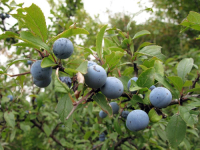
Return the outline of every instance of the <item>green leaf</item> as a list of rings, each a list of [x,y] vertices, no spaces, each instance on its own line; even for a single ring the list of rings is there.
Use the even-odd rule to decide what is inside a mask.
[[[118,78],[122,83],[124,87],[124,91],[128,91],[127,84],[129,80],[129,77],[125,76],[122,76]]]
[[[25,75],[20,75],[22,76],[17,76],[16,80],[18,80],[21,87],[22,88],[23,88],[24,80],[26,79]]]
[[[143,99],[139,96],[135,94],[134,94],[131,99],[131,101],[130,101],[133,106],[135,106],[138,102],[141,103],[143,102]]]
[[[28,31],[21,31],[20,34],[20,39],[23,40],[23,41],[35,46],[35,49],[36,47],[39,51],[40,49],[41,48],[46,50],[50,53],[51,53],[50,50],[50,48],[46,45],[47,44],[43,42],[41,38]]]
[[[13,46],[17,46],[26,47],[35,48],[35,45],[34,45],[30,43],[21,42],[19,43],[13,44]]]
[[[138,32],[134,35],[133,39],[135,39],[145,35],[152,34],[150,32],[146,30],[143,30]]]
[[[194,89],[187,90],[187,92],[191,92],[200,91],[200,88],[192,88]]]
[[[81,28],[71,28],[69,29],[64,31],[56,36],[51,38],[48,42],[49,43],[53,42],[60,38],[65,37],[66,38],[74,35],[81,34],[88,34],[90,33],[86,30]]]
[[[191,70],[193,66],[194,62],[193,58],[184,58],[184,59],[180,61],[177,67],[177,72],[178,76],[182,78],[183,81],[185,81],[185,77]]]
[[[24,131],[25,133],[31,130],[31,127],[23,122],[20,122],[20,129]]]
[[[10,31],[6,31],[5,33],[0,35],[0,40],[3,39],[7,38],[12,37],[16,38],[20,36],[19,35],[15,33]]]
[[[85,61],[84,62],[83,61],[77,69],[76,68],[77,72],[83,73],[81,74],[86,74],[87,72],[87,67],[88,63],[89,62]]]
[[[157,130],[156,131],[160,137],[165,143],[167,140],[166,132],[165,132],[159,127],[155,129]]]
[[[122,135],[121,127],[120,124],[120,120],[118,120],[119,114],[114,120],[114,126],[115,132],[116,130],[118,134],[121,135]]]
[[[14,114],[11,112],[7,112],[7,110],[4,114],[4,118],[6,122],[8,125],[9,126],[13,128],[15,127],[15,121]]]
[[[71,75],[75,75],[78,71],[74,69],[70,68],[65,68],[64,70],[67,74]]]
[[[172,76],[168,77],[174,86],[178,89],[180,93],[182,92],[183,84],[183,82],[181,78],[177,76]]]
[[[16,63],[21,62],[25,62],[30,59],[17,59],[13,61],[12,61],[6,65],[9,66],[10,66]]]
[[[91,131],[87,131],[84,136],[84,139],[87,140],[88,140],[89,136],[90,137],[92,133]]]
[[[174,114],[176,115],[173,115],[168,123],[167,127],[166,128],[166,134],[169,142],[172,147],[175,148],[182,142],[185,137],[186,129],[186,124],[182,118],[181,119],[180,115]]]
[[[110,116],[112,116],[112,109],[110,105],[108,103],[104,95],[99,93],[98,93],[94,95],[93,98],[96,103],[100,106],[102,110],[108,114]]]
[[[23,9],[27,12],[27,14],[22,16],[24,20],[27,27],[42,39],[43,42],[46,42],[47,38],[47,29],[46,24],[45,17],[42,11],[38,6],[33,3],[32,4],[30,7],[26,8]]]
[[[57,64],[48,57],[47,57],[43,58],[43,59],[41,63],[41,66],[42,68],[51,67],[57,66]]]
[[[102,27],[97,35],[96,40],[96,49],[99,59],[102,59],[102,54],[103,53],[102,49],[103,51],[102,46],[103,38],[105,31],[107,27],[107,25],[106,25]]]
[[[14,139],[16,134],[17,129],[15,128],[14,128],[11,133],[10,137],[10,141],[11,143]]]
[[[198,120],[197,115],[193,114],[190,114],[189,110],[190,112],[190,108],[189,107],[179,106],[180,115],[182,118],[187,124],[188,125],[192,126],[193,125],[198,122]]]
[[[151,46],[146,46],[134,54],[141,54],[155,57],[163,61],[164,61],[166,57],[161,53],[161,47],[156,45],[149,45]]]
[[[72,102],[68,94],[65,94],[59,101],[57,105],[56,110],[59,115],[59,117],[62,122],[64,122],[64,123],[66,126],[67,127],[71,130],[72,128],[73,119],[73,115],[71,115],[66,121],[66,118],[69,114],[73,108]]]
[[[0,150],[4,150],[4,149],[1,143],[0,144]]]
[[[150,121],[155,123],[156,122],[157,122],[162,119],[162,115],[158,115],[154,108],[152,108],[149,112],[148,114]]]
[[[140,74],[136,83],[137,83],[138,86],[143,87],[147,87],[148,88],[154,84],[154,70],[155,72],[154,68],[150,68],[148,69],[147,69]]]
[[[69,87],[64,83],[61,81],[60,81],[59,77],[58,70],[56,71],[55,82],[55,91],[58,92],[65,93],[69,93],[70,91]]]
[[[49,126],[46,124],[45,123],[43,127],[44,131],[49,138],[50,133],[51,135],[51,130]]]
[[[194,135],[198,138],[199,138],[199,136],[198,132],[194,129],[187,129],[187,133],[188,132]]]
[[[162,76],[164,76],[164,67],[162,62],[158,60],[155,60],[154,65],[155,72],[161,75]]]
[[[108,48],[112,51],[118,52],[116,51],[124,52],[124,50],[118,47],[110,47]]]

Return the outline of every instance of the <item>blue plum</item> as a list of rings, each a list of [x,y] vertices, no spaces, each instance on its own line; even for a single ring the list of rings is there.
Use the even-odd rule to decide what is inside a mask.
[[[151,92],[149,98],[152,105],[156,107],[161,108],[167,107],[170,103],[172,99],[172,95],[170,91],[167,89],[163,87],[156,87],[158,88],[154,88]]]
[[[99,112],[99,116],[100,118],[104,118],[108,115],[103,111],[102,110]]]
[[[52,73],[52,67],[42,68],[41,65],[42,60],[37,60],[36,63],[35,61],[31,67],[31,73],[34,79],[35,78],[37,80],[46,80],[47,78],[49,79]]]
[[[85,79],[85,82],[89,87],[97,89],[98,88],[102,87],[105,83],[107,78],[107,74],[103,67],[102,67],[98,65],[94,65],[87,68],[87,74],[84,75]]]
[[[128,111],[122,111],[122,112],[121,116],[126,119],[128,115],[130,112]]]
[[[12,101],[13,101],[13,96],[12,95],[8,95],[7,98],[11,99],[9,100]]]
[[[65,59],[70,57],[72,55],[74,48],[73,44],[72,43],[69,39],[65,38],[60,38],[56,40],[53,45],[53,52],[57,58],[61,59]]]
[[[107,77],[105,84],[100,88],[101,92],[108,98],[113,99],[117,98],[121,96],[124,90],[123,84],[122,83],[118,78],[112,77]]]
[[[141,110],[134,110],[130,112],[127,117],[126,123],[126,127],[131,131],[137,131],[142,130],[148,126],[149,120],[148,114],[145,111]]]
[[[153,84],[149,89],[152,91],[152,90],[156,88]]]
[[[99,141],[105,141],[105,133],[104,132],[100,134],[99,137]]]
[[[46,79],[42,80],[38,80],[34,78],[33,79],[33,83],[37,86],[41,88],[47,87],[51,82],[51,77],[47,77]]]
[[[127,87],[129,91],[129,89],[131,84],[131,80],[134,80],[136,82],[138,79],[138,77],[135,77],[131,78],[128,82]],[[130,93],[135,94],[137,93],[137,91],[133,91]]]
[[[88,61],[88,67],[95,65],[99,65],[97,63],[92,61]]]
[[[113,113],[114,114],[118,114],[119,111],[119,107],[117,103],[115,102],[110,102],[109,105],[110,103]]]
[[[27,64],[30,65],[33,63],[31,60],[27,60]]]
[[[64,77],[59,77],[59,78],[63,83],[68,84],[66,85],[70,88],[72,83],[71,78],[66,76]]]

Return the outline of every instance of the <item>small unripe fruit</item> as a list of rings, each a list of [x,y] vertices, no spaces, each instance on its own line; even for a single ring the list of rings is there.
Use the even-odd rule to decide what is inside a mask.
[[[70,88],[72,83],[71,78],[66,76],[67,77],[59,77],[59,78],[63,83],[68,84],[66,85]]]
[[[113,113],[114,114],[118,114],[119,111],[119,107],[117,103],[116,102],[113,102],[109,103],[111,106]]]
[[[131,131],[138,131],[144,129],[148,126],[149,120],[148,114],[145,111],[141,110],[134,110],[130,112],[127,117],[126,124],[127,128]]]
[[[30,65],[33,63],[31,60],[27,60],[27,64]]]
[[[72,43],[69,39],[65,38],[60,38],[56,40],[53,45],[53,52],[57,58],[61,59],[65,59],[70,57],[72,55],[74,48],[73,44]]]
[[[131,78],[128,82],[127,87],[129,91],[129,89],[131,84],[131,80],[134,80],[136,82],[138,79],[138,77],[135,77]],[[130,93],[135,94],[137,93],[137,91],[133,91]]]
[[[36,63],[35,61],[31,67],[31,73],[34,79],[35,78],[37,80],[44,80],[50,77],[52,73],[52,67],[42,68],[41,65],[42,60],[37,60]]]
[[[101,141],[105,141],[105,133],[104,132],[99,135],[99,140]]]
[[[13,101],[13,96],[12,95],[8,95],[7,98],[11,99],[9,100],[12,101]]]
[[[121,96],[124,90],[124,88],[122,82],[118,79],[114,77],[107,77],[105,84],[100,88],[101,92],[108,98],[113,99],[117,98]]]
[[[167,89],[163,87],[156,87],[158,88],[154,88],[151,92],[149,98],[152,105],[158,108],[162,108],[167,107],[170,103],[172,99],[172,95],[170,91]]]
[[[102,67],[98,65],[94,65],[89,67],[88,66],[87,72],[88,73],[84,75],[85,79],[85,82],[89,87],[97,89],[98,88],[102,87],[105,83],[107,78],[107,74],[103,67]]]
[[[149,89],[152,91],[152,90],[156,88],[153,84]]]
[[[99,116],[100,118],[104,118],[108,115],[103,111],[102,110],[99,112]]]

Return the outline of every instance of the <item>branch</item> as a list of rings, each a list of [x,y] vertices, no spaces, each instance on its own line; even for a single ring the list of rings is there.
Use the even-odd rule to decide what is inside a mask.
[[[27,74],[30,74],[30,72],[24,72],[26,73],[22,73],[13,75],[5,74],[11,77],[19,76]]]
[[[192,85],[192,89],[195,88],[196,83],[199,81],[200,75],[199,73],[197,73],[197,77],[194,81]],[[188,94],[190,95],[194,92],[190,92]]]

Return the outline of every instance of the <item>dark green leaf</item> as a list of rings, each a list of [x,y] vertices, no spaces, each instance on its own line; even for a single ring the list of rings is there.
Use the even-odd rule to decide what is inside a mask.
[[[120,124],[120,120],[118,120],[119,115],[115,118],[114,122],[114,126],[115,132],[116,130],[118,134],[121,135],[122,135],[121,127]]]
[[[168,77],[174,86],[178,89],[180,93],[182,92],[183,84],[183,82],[181,78],[177,76],[172,76]]]
[[[41,63],[41,66],[42,68],[51,67],[57,66],[57,64],[54,64],[56,63],[49,58],[50,57],[47,57],[43,58],[43,59]]]
[[[143,30],[138,32],[134,35],[133,39],[135,39],[145,35],[152,34],[150,32],[146,30]]]
[[[57,105],[56,110],[59,115],[60,120],[65,123],[66,127],[70,129],[71,130],[72,128],[73,118],[72,114],[66,121],[66,118],[69,114],[71,111],[73,107],[72,102],[68,94],[65,94],[59,101]]]
[[[102,110],[108,114],[110,116],[112,116],[112,109],[110,105],[108,103],[104,95],[103,95],[99,93],[98,93],[94,95],[93,98],[96,103],[100,106]]]
[[[24,131],[25,133],[31,130],[31,127],[23,122],[21,122],[20,125],[20,129]]]
[[[7,110],[4,114],[4,118],[6,122],[10,127],[14,128],[15,126],[15,121],[14,114],[11,112],[7,112]]]
[[[194,62],[193,58],[184,58],[184,59],[180,61],[177,67],[177,73],[179,77],[181,77],[184,82],[185,80],[185,76],[189,73],[190,73],[191,70],[193,66]]]
[[[102,46],[103,38],[105,31],[107,27],[107,25],[106,25],[102,27],[100,31],[97,35],[96,42],[96,50],[99,58],[102,59],[102,55],[103,51]]]
[[[26,75],[23,75],[19,76],[15,79],[18,80],[21,87],[22,89],[23,87],[24,81],[26,77],[24,76]]]
[[[51,130],[49,126],[45,124],[44,125],[43,127],[44,131],[49,138],[50,133],[51,135]]]
[[[175,148],[182,142],[185,137],[186,129],[186,124],[182,118],[180,117],[181,116],[176,114],[172,116],[166,128],[166,134],[169,142],[172,147]]]
[[[15,128],[14,128],[11,133],[10,137],[10,141],[11,143],[14,139],[16,134],[17,129]]]
[[[83,73],[81,74],[86,74],[87,72],[87,67],[88,63],[89,62],[85,61],[84,62],[83,61],[77,69],[76,68],[77,71]]]
[[[154,70],[155,72],[154,68],[150,68],[148,69],[147,69],[140,74],[136,83],[137,83],[138,86],[143,87],[147,87],[148,88],[154,84]]]

